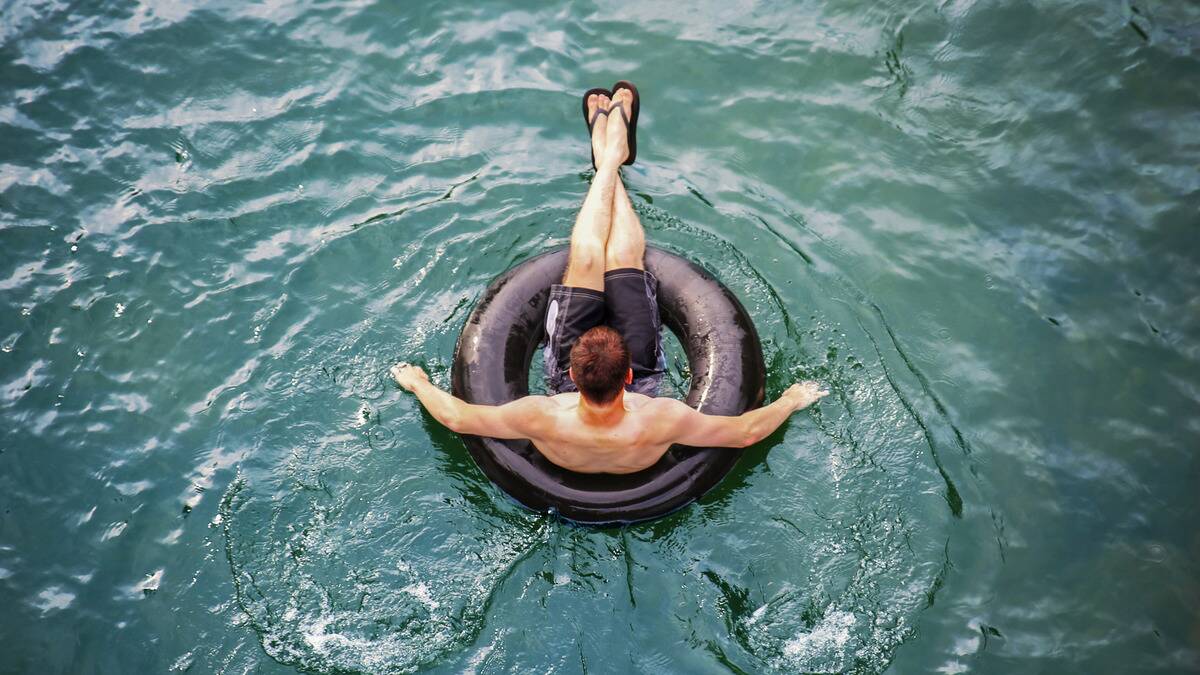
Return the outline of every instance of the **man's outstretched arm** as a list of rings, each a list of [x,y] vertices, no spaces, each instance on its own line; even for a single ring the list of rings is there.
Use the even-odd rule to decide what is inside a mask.
[[[430,383],[425,372],[419,367],[404,363],[392,367],[391,372],[397,384],[416,395],[429,413],[443,425],[457,433],[484,436],[501,439],[528,439],[533,437],[537,421],[541,414],[540,397],[527,397],[499,406],[469,404]]]
[[[678,405],[687,410],[678,410],[673,426],[674,436],[671,441],[692,446],[747,447],[760,441],[772,433],[794,412],[807,407],[829,393],[816,382],[806,381],[792,385],[775,401],[768,405],[737,416],[716,416],[703,414],[681,403]]]

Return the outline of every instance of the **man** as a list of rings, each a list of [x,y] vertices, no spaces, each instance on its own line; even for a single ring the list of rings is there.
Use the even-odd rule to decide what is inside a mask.
[[[471,405],[432,385],[422,369],[402,362],[390,370],[399,385],[416,395],[433,417],[456,433],[507,439],[528,439],[550,462],[572,471],[594,473],[632,473],[653,465],[675,443],[697,446],[745,447],[758,442],[778,428],[788,416],[829,394],[813,381],[794,384],[774,403],[738,416],[705,416],[678,400],[655,397],[663,372],[659,317],[656,300],[657,280],[643,268],[644,233],[617,171],[629,156],[629,125],[636,122],[636,89],[622,81],[611,94],[589,92],[585,101],[596,174],[572,231],[568,265],[561,285],[553,285],[547,311],[546,372],[552,396],[530,396],[499,406]]]

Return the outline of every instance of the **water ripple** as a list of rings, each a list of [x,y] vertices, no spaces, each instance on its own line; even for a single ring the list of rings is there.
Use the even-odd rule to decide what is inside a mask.
[[[0,459],[0,597],[14,599],[0,623],[15,670],[259,671],[280,663],[312,672],[679,670],[765,672],[1194,670],[1194,495],[1200,279],[1194,230],[1200,159],[1195,7],[1137,2],[1098,8],[1061,0],[1033,7],[950,0],[930,5],[702,2],[685,10],[660,3],[412,5],[319,2],[0,4]],[[518,261],[564,243],[590,177],[576,92],[629,76],[644,93],[638,164],[623,171],[651,240],[707,265],[742,298],[762,334],[772,396],[800,377],[827,381],[835,394],[745,455],[730,478],[697,505],[652,524],[592,531],[524,512],[481,477],[462,445],[391,384],[387,366],[401,359],[420,362],[444,386],[460,324],[489,280]],[[686,387],[687,365],[674,358],[671,386]]]

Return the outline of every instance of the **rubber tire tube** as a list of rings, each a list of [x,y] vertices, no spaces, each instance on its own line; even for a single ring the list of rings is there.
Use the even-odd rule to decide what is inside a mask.
[[[586,474],[569,471],[551,463],[527,440],[512,441],[463,434],[468,451],[486,476],[517,502],[537,512],[556,512],[566,520],[593,525],[637,522],[657,518],[690,504],[717,484],[734,467],[742,452],[731,448],[672,446],[655,465],[631,474]],[[764,398],[765,369],[759,336],[749,315],[733,293],[699,265],[662,249],[647,247],[644,266],[659,280],[658,302],[663,324],[677,335],[688,358],[692,386],[684,402],[702,412],[717,415],[737,415],[760,406]],[[452,370],[452,393],[469,403],[499,405],[527,396],[531,361],[545,337],[544,321],[551,284],[560,283],[568,260],[566,247],[530,258],[497,277],[484,292],[463,327],[456,346]]]

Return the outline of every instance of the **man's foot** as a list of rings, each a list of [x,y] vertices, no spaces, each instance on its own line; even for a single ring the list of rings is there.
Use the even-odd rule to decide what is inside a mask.
[[[596,110],[607,111],[611,103],[609,97],[604,94],[591,94],[587,100],[587,115],[589,120],[595,119],[591,136],[592,151],[595,165],[599,167],[602,162],[606,146],[607,132],[607,120],[602,116],[596,120]]]
[[[628,89],[621,89],[614,93],[612,101],[608,107],[609,111],[604,147],[602,152],[596,151],[597,165],[601,164],[603,155],[603,162],[619,167],[629,155],[627,121],[632,109],[633,95]],[[619,104],[624,111],[616,109]]]

